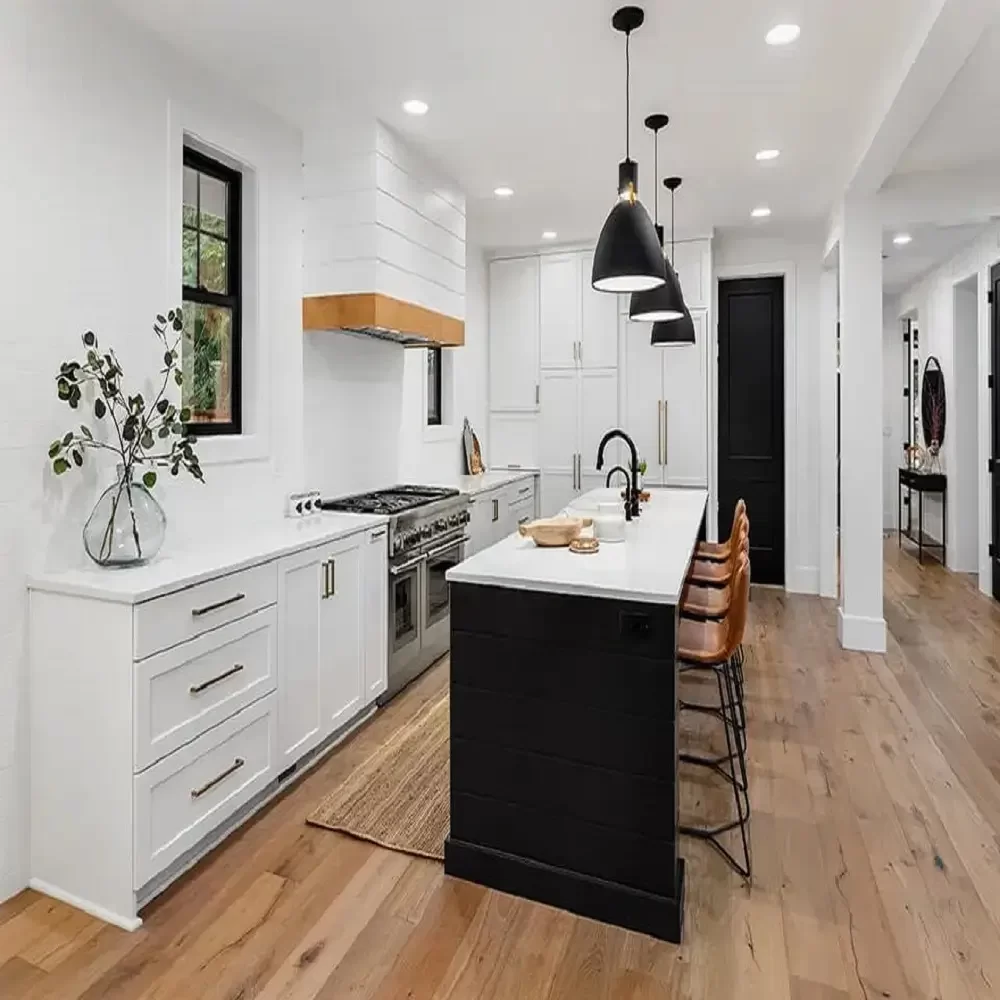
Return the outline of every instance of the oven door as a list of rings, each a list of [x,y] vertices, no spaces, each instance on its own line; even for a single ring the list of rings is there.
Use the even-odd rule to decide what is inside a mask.
[[[425,556],[421,555],[389,568],[389,610],[388,633],[389,647],[388,686],[392,690],[394,677],[408,676],[420,661],[424,629],[423,605],[424,601],[423,588]]]
[[[450,647],[450,594],[446,574],[448,570],[463,561],[467,539],[464,535],[437,546],[428,552],[424,570],[425,580],[423,653],[425,660],[431,662],[446,653]]]

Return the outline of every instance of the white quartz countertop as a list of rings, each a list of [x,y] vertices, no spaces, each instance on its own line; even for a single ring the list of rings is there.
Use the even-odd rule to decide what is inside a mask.
[[[568,548],[548,549],[538,548],[532,541],[514,534],[447,571],[448,582],[486,585],[573,595],[666,604],[677,604],[701,525],[708,492],[696,489],[654,489],[650,501],[642,505],[641,517],[626,524],[626,540],[619,543],[602,542],[598,553],[574,554]],[[574,507],[594,510],[596,499],[607,500],[607,491],[596,490],[575,500]]]
[[[28,585],[30,589],[130,604],[143,602],[186,587],[302,550],[328,543],[388,522],[387,517],[367,515],[326,512],[301,519],[283,519],[255,528],[238,537],[194,548],[171,549],[169,531],[163,551],[147,565],[121,569],[101,568],[89,561],[81,549],[79,563],[71,567],[39,571],[28,576]]]
[[[441,484],[456,486],[462,494],[474,495],[526,479],[530,479],[539,473],[537,469],[523,468],[504,470],[490,470],[477,476],[469,475],[459,476],[453,483]]]

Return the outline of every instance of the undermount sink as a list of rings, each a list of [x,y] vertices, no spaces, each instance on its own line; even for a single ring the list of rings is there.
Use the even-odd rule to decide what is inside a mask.
[[[578,497],[571,501],[567,509],[578,511],[597,511],[600,503],[614,502],[623,503],[624,484],[617,487],[604,488],[594,490],[583,496]]]

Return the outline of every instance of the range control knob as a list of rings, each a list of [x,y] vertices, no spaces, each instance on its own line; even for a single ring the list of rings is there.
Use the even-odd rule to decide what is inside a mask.
[[[428,538],[433,534],[433,529],[430,524],[426,524],[421,527],[419,532],[419,536],[423,538]]]

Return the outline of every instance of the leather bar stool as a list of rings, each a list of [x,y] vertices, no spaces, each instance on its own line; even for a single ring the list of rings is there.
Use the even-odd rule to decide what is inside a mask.
[[[736,503],[729,538],[721,542],[699,542],[695,554],[695,558],[721,562],[725,562],[731,557],[738,524],[742,516],[746,514],[746,503],[741,497]]]
[[[723,562],[695,557],[692,561],[688,574],[688,581],[694,586],[724,588],[731,580],[735,561],[745,544],[749,529],[749,518],[743,509],[734,527],[734,532],[729,544],[730,552]]]
[[[734,662],[744,638],[749,602],[750,564],[746,552],[739,552],[731,584],[731,599],[728,612],[721,621],[681,618],[678,630],[677,654],[681,672],[704,671],[712,673],[716,679],[719,701],[718,707],[679,701],[681,711],[695,711],[710,715],[722,722],[728,751],[723,756],[712,758],[686,752],[679,753],[680,761],[709,769],[723,779],[733,790],[736,818],[713,826],[680,825],[678,832],[710,842],[735,870],[749,881],[752,875],[752,861],[749,834],[750,804],[745,752],[745,736],[741,733]],[[743,858],[742,863],[721,841],[722,835],[739,828],[742,844]]]

